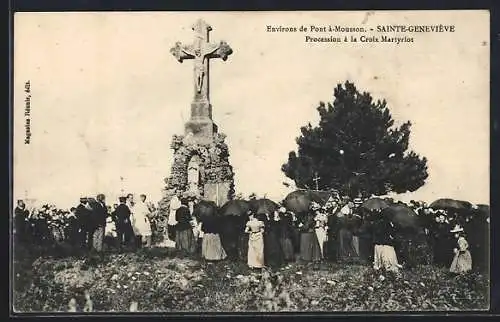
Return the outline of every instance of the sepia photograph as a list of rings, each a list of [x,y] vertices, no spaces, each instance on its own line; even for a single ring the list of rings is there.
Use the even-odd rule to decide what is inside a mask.
[[[52,314],[130,313],[347,312],[445,312],[485,311],[490,309],[490,14],[488,10],[367,11],[15,12],[13,24],[13,92],[12,121],[13,137],[10,284],[12,313]]]

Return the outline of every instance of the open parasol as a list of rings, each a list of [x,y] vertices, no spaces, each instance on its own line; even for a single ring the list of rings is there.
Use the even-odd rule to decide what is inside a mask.
[[[291,193],[287,195],[283,201],[283,205],[289,210],[295,213],[300,213],[308,211],[311,200],[312,202],[310,194],[304,190],[299,190]]]
[[[490,213],[490,206],[485,204],[478,204],[477,206],[479,211],[488,217],[489,217]]]
[[[252,198],[248,200],[249,207],[252,212],[255,212],[258,208],[259,203],[259,199],[253,198]]]
[[[287,195],[283,201],[284,206],[289,210],[297,214],[302,213],[308,212],[311,202],[314,201],[320,204],[320,205],[324,205],[333,193],[323,191],[297,190]]]
[[[362,207],[368,210],[381,210],[389,207],[390,206],[388,202],[380,198],[374,197],[375,198],[371,198],[364,201],[361,207]]]
[[[263,199],[258,199],[256,202],[256,207],[257,205],[255,212],[257,214],[268,214],[270,215],[274,213],[274,211],[278,210],[279,209],[279,205],[273,201],[269,199],[265,198],[261,198]]]
[[[394,204],[382,210],[382,213],[386,216],[398,227],[403,229],[416,230],[419,226],[419,222],[417,214],[411,208],[404,204]]]
[[[322,205],[324,205],[333,194],[332,192],[326,191],[313,190],[309,190],[309,194],[310,194],[312,200],[317,202],[321,204]]]
[[[214,201],[201,200],[196,204],[194,205],[193,210],[193,215],[203,221],[203,219],[216,216],[218,215],[218,208]]]
[[[456,210],[469,209],[472,207],[472,204],[466,201],[457,200],[453,199],[446,198],[442,198],[437,200],[430,204],[430,207],[434,209],[452,209]]]
[[[244,200],[231,200],[227,202],[220,208],[219,214],[223,216],[244,216],[250,208],[250,206],[248,202]]]

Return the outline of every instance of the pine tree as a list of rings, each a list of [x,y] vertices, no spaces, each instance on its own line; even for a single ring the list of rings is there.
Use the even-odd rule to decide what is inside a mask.
[[[325,105],[322,101],[317,109],[320,116],[319,125],[314,127],[309,123],[301,128],[301,136],[296,139],[298,150],[289,152],[288,162],[281,167],[286,176],[295,181],[298,188],[315,189],[317,184],[319,189],[336,189],[352,197],[373,195],[383,195],[389,192],[403,193],[416,190],[423,185],[428,176],[426,158],[408,150],[411,122],[406,122],[399,127],[395,126],[385,100],[374,102],[370,94],[366,92],[359,93],[354,84],[347,81],[344,87],[339,83],[334,91],[334,101]]]

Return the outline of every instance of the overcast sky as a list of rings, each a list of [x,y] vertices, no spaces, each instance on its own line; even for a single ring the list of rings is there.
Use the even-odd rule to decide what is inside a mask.
[[[150,195],[154,201],[160,198],[164,178],[170,174],[173,152],[169,149],[172,134],[183,134],[184,122],[188,120],[193,92],[193,61],[177,62],[168,50],[178,41],[193,42],[192,24],[200,17],[212,25],[211,41],[228,41],[234,52],[226,62],[212,60],[210,73],[213,117],[221,132],[226,133],[238,192],[264,194],[278,201],[291,191],[281,183],[286,180],[280,169],[290,150],[295,149],[300,126],[318,120],[316,108],[320,101],[332,101],[335,84],[349,79],[362,91],[370,91],[376,100],[385,98],[397,124],[412,120],[411,149],[428,158],[429,176],[426,184],[415,193],[400,197],[431,201],[440,197],[449,197],[489,204],[489,17],[487,12],[401,12],[361,12],[282,12],[82,13],[15,13],[14,198],[32,197],[68,206],[77,202],[80,195],[102,192],[115,196],[121,189]],[[389,43],[369,44],[304,43],[305,33],[267,33],[266,26],[304,26],[324,24],[374,27],[389,24],[432,24],[455,25],[455,33],[412,34],[415,42],[397,45]],[[24,83],[31,81],[31,144],[24,145]]]

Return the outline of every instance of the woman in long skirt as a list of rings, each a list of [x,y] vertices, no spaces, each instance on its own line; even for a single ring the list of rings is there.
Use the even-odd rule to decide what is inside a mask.
[[[398,263],[397,256],[394,247],[394,227],[390,221],[380,215],[376,220],[374,232],[374,261],[373,266],[375,270],[384,269],[388,271],[398,272],[399,268],[401,267]]]
[[[215,217],[204,218],[201,228],[203,232],[202,247],[202,256],[208,261],[217,261],[225,259],[227,256],[225,251],[222,245],[219,233],[219,218]]]
[[[239,250],[240,246],[239,242],[240,236],[244,229],[242,226],[242,218],[239,216],[231,216],[225,216],[223,220],[219,221],[219,225],[218,229],[222,245],[226,252],[229,259],[234,260],[238,259],[239,255]],[[243,225],[247,222],[245,221]]]
[[[250,213],[249,220],[247,223],[245,228],[245,232],[249,234],[248,247],[248,251],[247,260],[249,268],[260,268],[264,267],[264,241],[263,236],[265,224],[261,221],[256,219],[254,215]]]
[[[146,247],[151,247],[152,238],[151,240],[152,235],[151,224],[148,216],[150,213],[149,209],[147,205],[144,201],[141,200],[135,204],[133,210],[132,223],[133,229],[138,239],[140,235],[141,242],[141,246],[146,243]]]
[[[454,257],[450,267],[450,273],[460,274],[468,272],[472,270],[472,259],[468,243],[463,234],[464,233],[458,233],[454,235],[457,239],[457,248],[454,249]],[[455,227],[455,229],[451,232],[461,232],[464,231],[460,228]]]
[[[342,218],[338,235],[339,244],[338,251],[339,260],[344,261],[353,261],[358,258],[358,254],[355,247],[354,243],[354,239],[353,228],[351,222],[353,220],[352,215],[344,215]]]
[[[291,214],[287,213],[285,208],[283,207],[279,209],[280,216],[279,225],[279,240],[283,255],[284,260],[287,262],[292,262],[294,259],[294,249],[292,239],[293,234],[292,230],[293,228],[293,224]]]
[[[279,238],[279,231],[280,225],[279,220],[279,216],[276,211],[273,215],[272,213],[270,220],[265,220],[266,215],[258,215],[258,220],[264,221],[265,225],[264,234],[264,261],[266,266],[273,267],[278,267],[282,265],[284,261],[283,254],[280,243]]]
[[[187,206],[187,201],[183,200],[180,202],[182,203],[181,207],[177,209],[176,214],[176,219],[177,223],[176,228],[177,229],[175,239],[176,245],[176,249],[179,250],[184,251],[191,254],[195,253],[196,249],[196,242],[191,223],[191,215]]]
[[[317,262],[321,260],[321,251],[320,247],[315,231],[315,222],[312,214],[306,215],[306,217],[304,222],[301,227],[300,252],[300,259],[307,262]]]
[[[238,255],[240,260],[244,262],[247,262],[248,252],[249,238],[249,234],[245,232],[245,230],[246,224],[250,215],[251,211],[249,211],[246,216],[239,218],[240,222],[238,223],[237,232],[239,234],[238,241]]]
[[[325,213],[321,212],[317,212],[314,218],[315,222],[315,230],[316,236],[318,240],[321,252],[321,258],[325,258],[325,250],[324,250],[327,239],[327,221],[328,219]]]
[[[450,233],[450,229],[453,227],[447,221],[447,215],[445,211],[439,210],[437,213],[435,226],[433,230],[434,232],[434,241],[433,245],[434,253],[434,262],[438,265],[444,267],[448,267],[452,261],[453,257],[453,249],[456,244],[456,241]]]

